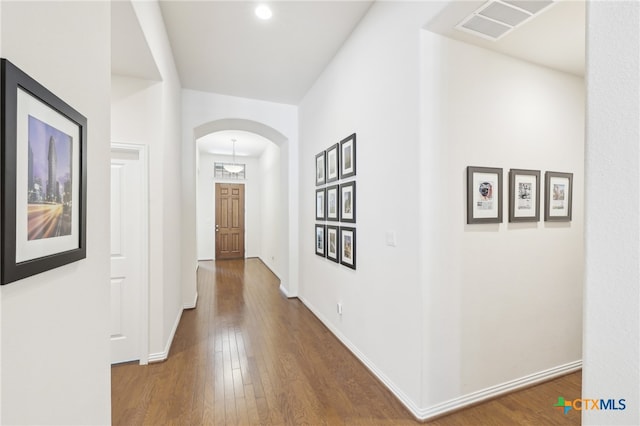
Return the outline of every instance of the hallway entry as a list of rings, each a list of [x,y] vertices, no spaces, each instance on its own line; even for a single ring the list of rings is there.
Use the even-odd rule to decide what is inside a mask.
[[[215,190],[215,257],[217,260],[232,259],[240,259],[245,257],[245,218],[244,199],[245,191],[244,184],[237,184],[215,183]]]

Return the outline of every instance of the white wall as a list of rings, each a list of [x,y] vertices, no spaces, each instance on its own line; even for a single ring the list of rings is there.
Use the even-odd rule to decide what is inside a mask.
[[[110,168],[109,164],[110,28],[110,6],[108,2],[2,2],[1,45],[2,56],[7,58],[88,118],[88,155],[87,258],[80,261],[1,287],[1,302],[2,351],[1,358],[2,416],[0,423],[7,424],[109,424],[111,418],[110,395],[109,304],[109,226],[109,202]]]
[[[214,178],[214,162],[230,163],[234,161],[232,157],[199,153],[197,215],[198,260],[215,259],[215,183],[220,182],[245,184],[245,257],[260,257],[261,249],[261,237],[262,229],[260,208],[261,204],[261,184],[259,159],[252,157],[237,157],[236,162],[246,164],[246,180],[222,180]]]
[[[419,274],[419,199],[418,147],[419,141],[420,29],[444,4],[419,2],[376,2],[337,55],[302,101],[300,108],[300,297],[308,307],[402,398],[403,402],[417,413],[421,395],[421,292]],[[314,251],[315,155],[354,132],[357,133],[357,231],[356,272],[317,256]],[[396,232],[397,247],[386,246],[386,232]],[[343,304],[343,316],[335,313],[338,301]]]
[[[285,252],[286,244],[282,237],[282,199],[280,147],[272,143],[267,145],[259,161],[261,190],[260,195],[260,215],[261,223],[260,258],[277,276],[281,276],[281,267]]]
[[[583,193],[584,85],[583,80],[420,31],[444,5],[431,3],[376,3],[300,104],[300,251],[300,297],[401,399],[418,417],[431,417],[491,393],[491,386],[513,386],[580,367],[583,263]],[[503,167],[506,185],[509,167],[574,172],[574,214],[572,223],[465,225],[465,171],[467,165]],[[355,272],[314,255],[314,155],[353,132],[357,132],[357,268]],[[397,234],[397,247],[386,246],[387,231]],[[343,316],[335,313],[338,301],[343,305]]]
[[[182,150],[183,171],[182,176],[182,235],[183,267],[182,271],[183,297],[188,299],[190,294],[195,294],[195,271],[197,258],[196,225],[196,150],[195,139],[205,135],[195,135],[194,131],[204,125],[220,120],[235,119],[248,120],[267,126],[282,137],[280,148],[281,158],[281,179],[280,183],[283,194],[281,214],[279,218],[284,241],[289,243],[281,245],[280,261],[282,289],[292,296],[297,294],[298,274],[298,194],[298,115],[296,106],[287,105],[183,89],[182,96],[183,119]],[[243,130],[252,131],[251,129],[216,129],[220,130]]]
[[[583,393],[585,398],[626,399],[628,407],[623,411],[583,411],[583,424],[588,425],[607,425],[640,424],[638,376],[640,378],[640,327],[639,323],[640,299],[639,283],[640,233],[638,219],[640,212],[640,4],[636,2],[589,2],[587,17],[587,85],[588,91],[586,161],[586,262]]]
[[[158,4],[154,2],[133,2],[133,7],[154,59],[162,77],[161,82],[143,80],[124,76],[112,76],[112,141],[147,145],[149,154],[149,327],[149,359],[154,360],[166,358],[183,306],[190,303],[183,302],[180,265],[181,258],[180,235],[181,212],[180,199],[181,166],[180,161],[180,85]],[[191,306],[196,302],[190,299]]]
[[[423,79],[423,110],[421,156],[421,237],[424,316],[424,407],[429,407],[497,385],[567,364],[576,369],[581,358],[584,207],[583,203],[584,117],[585,89],[583,79],[531,64],[424,31],[422,35]],[[541,186],[541,221],[536,223],[508,223],[508,173],[510,168],[541,170],[541,185],[546,170],[574,173],[573,217],[570,223],[544,223],[544,192]],[[504,173],[503,224],[466,225],[466,166],[501,167]]]

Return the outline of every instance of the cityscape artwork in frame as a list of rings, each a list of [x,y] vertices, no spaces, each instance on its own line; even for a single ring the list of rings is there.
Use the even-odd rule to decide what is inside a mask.
[[[356,229],[348,227],[342,227],[339,229],[340,239],[340,263],[352,269],[356,270]]]
[[[6,284],[86,258],[87,135],[87,119],[81,114],[6,59],[2,59],[1,64],[2,164],[2,261],[1,284]]]
[[[534,170],[511,169],[509,173],[509,222],[538,222],[540,215],[539,211],[540,197],[540,171]]]
[[[572,217],[572,197],[573,173],[551,172],[545,172],[545,221],[571,221]]]
[[[340,177],[339,172],[339,144],[335,144],[326,150],[326,183],[337,181]]]
[[[315,252],[317,256],[325,257],[326,244],[325,237],[325,225],[321,225],[315,224]]]
[[[316,186],[322,185],[326,183],[326,164],[325,151],[320,152],[322,153],[317,154],[315,158],[316,182]]]
[[[475,167],[469,166],[467,169],[467,224],[475,224],[498,223],[502,222],[502,168]]]
[[[340,247],[339,238],[339,227],[330,225],[326,225],[326,230],[327,251],[326,255],[327,259],[331,260],[337,263],[339,260]]]
[[[354,133],[340,142],[340,149],[341,153],[340,158],[340,176],[342,179],[356,175],[356,134]]]

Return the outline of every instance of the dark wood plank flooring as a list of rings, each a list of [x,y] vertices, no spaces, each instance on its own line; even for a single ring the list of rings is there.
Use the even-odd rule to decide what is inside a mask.
[[[410,425],[419,424],[385,387],[296,299],[288,300],[281,295],[277,278],[256,258],[242,261],[201,262],[198,274],[198,308],[184,312],[167,361],[146,366],[131,363],[112,366],[112,420],[114,425],[299,425]],[[571,400],[580,396],[580,372],[570,375],[466,409],[428,423],[434,425],[561,425],[580,424],[579,413],[573,412],[564,415],[552,406],[559,395]]]

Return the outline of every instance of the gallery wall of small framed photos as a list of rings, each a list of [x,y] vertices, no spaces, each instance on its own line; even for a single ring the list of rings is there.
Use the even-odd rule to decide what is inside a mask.
[[[356,174],[356,134],[354,133],[339,142],[329,147],[315,156],[315,216],[316,222],[321,222],[315,224],[315,251],[316,255],[356,270],[356,182],[354,178]]]
[[[503,172],[501,168],[478,167],[468,166],[467,171],[467,224],[502,223],[503,189]],[[541,174],[540,170],[510,169],[509,174],[509,222],[540,222]],[[545,176],[544,199],[544,221],[563,222],[572,221],[573,173],[546,171]]]

